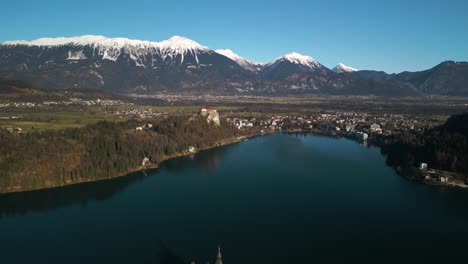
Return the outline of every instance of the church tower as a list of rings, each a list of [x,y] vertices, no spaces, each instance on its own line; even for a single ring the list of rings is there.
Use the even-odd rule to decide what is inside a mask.
[[[219,245],[218,248],[218,252],[217,259],[215,263],[216,264],[223,264],[222,259],[221,250]]]

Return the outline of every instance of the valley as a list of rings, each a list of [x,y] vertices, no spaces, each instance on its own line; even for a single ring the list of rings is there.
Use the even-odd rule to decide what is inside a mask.
[[[20,0],[2,2],[0,50],[0,263],[101,264],[168,264],[403,263],[463,263],[467,260],[468,223],[468,37],[466,33],[468,1],[315,1],[209,0],[189,1],[105,0],[93,1]]]
[[[238,141],[256,135],[289,131],[313,133],[364,140],[384,147],[395,167],[403,165],[406,170],[421,161],[431,160],[431,168],[438,163],[436,158],[415,156],[410,163],[396,159],[401,151],[410,154],[411,150],[391,147],[400,141],[410,143],[408,133],[421,138],[426,132],[443,124],[450,116],[468,111],[468,100],[460,97],[412,98],[353,97],[333,96],[276,97],[209,95],[201,96],[169,94],[150,96],[132,94],[128,96],[79,89],[67,90],[46,90],[12,82],[1,82],[4,86],[4,96],[0,100],[0,141],[2,145],[0,156],[1,192],[14,192],[53,187],[117,177],[136,171],[157,167],[160,162],[196,151]],[[207,125],[199,110],[208,106],[215,109],[222,127]],[[436,168],[465,173],[446,163],[441,163]],[[140,165],[147,158],[148,165]],[[198,121],[184,123],[193,119]]]

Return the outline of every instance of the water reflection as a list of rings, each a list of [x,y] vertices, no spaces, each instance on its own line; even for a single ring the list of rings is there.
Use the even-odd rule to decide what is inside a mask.
[[[0,218],[11,215],[23,215],[29,212],[46,212],[50,210],[76,204],[80,204],[85,207],[89,201],[97,201],[109,199],[119,192],[123,190],[131,184],[142,180],[145,176],[144,172],[130,174],[126,176],[108,180],[73,185],[49,189],[17,193],[5,194],[0,194]]]
[[[181,158],[169,160],[163,163],[164,168],[170,171],[178,171],[188,169],[196,168],[200,169],[202,175],[215,175],[219,168],[220,161],[225,154],[229,146],[223,146],[223,147],[206,150],[201,152],[194,155],[186,156]]]
[[[23,215],[29,212],[43,212],[76,204],[80,204],[85,207],[90,201],[97,201],[109,199],[126,188],[131,184],[141,181],[147,176],[155,172],[151,170],[147,172],[139,172],[109,180],[100,181],[73,185],[49,189],[25,192],[5,194],[0,194],[0,218],[12,215]],[[169,171],[182,170],[189,168],[199,168],[203,175],[215,175],[219,168],[219,162],[226,150],[226,146],[201,152],[195,155],[166,161],[161,165]]]

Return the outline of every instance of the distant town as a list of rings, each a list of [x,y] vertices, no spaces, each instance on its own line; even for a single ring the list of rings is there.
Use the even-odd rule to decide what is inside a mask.
[[[246,129],[254,127],[259,127],[266,131],[276,131],[298,129],[319,132],[326,132],[333,135],[352,135],[361,140],[366,140],[370,137],[378,135],[389,135],[401,131],[416,130],[420,131],[434,126],[440,124],[440,121],[432,118],[417,117],[410,115],[382,114],[383,115],[352,112],[337,112],[333,113],[327,113],[301,116],[281,115],[273,115],[270,117],[264,118],[250,117],[252,118],[229,117],[227,122],[230,122],[239,129]]]
[[[210,101],[225,100],[231,102],[239,100],[261,100],[267,104],[270,98],[258,96],[201,96],[197,97],[189,96],[156,96],[148,99],[163,100],[163,106],[137,104],[127,100],[93,97],[79,98],[66,93],[66,97],[59,100],[50,99],[46,100],[20,101],[9,100],[0,102],[0,109],[4,112],[0,116],[0,121],[6,122],[1,126],[11,133],[20,134],[30,130],[39,128],[46,129],[53,123],[57,128],[76,127],[101,120],[144,120],[144,124],[135,127],[135,131],[149,130],[157,120],[166,119],[173,115],[188,115],[197,112],[207,115],[210,120],[214,118],[218,126],[222,120],[235,127],[244,134],[263,134],[275,132],[309,132],[337,137],[345,137],[358,141],[365,145],[370,144],[382,145],[385,140],[393,135],[398,135],[408,133],[421,134],[444,123],[444,118],[437,118],[437,115],[427,115],[414,112],[406,114],[388,112],[378,109],[374,111],[357,110],[351,111],[335,110],[328,108],[311,111],[304,107],[296,111],[292,108],[285,112],[277,111],[273,108],[247,108],[243,106],[213,107],[198,107],[193,105],[195,99],[205,100],[208,106]],[[413,175],[408,178],[417,178],[432,184],[455,185],[465,187],[465,183],[461,180],[462,176],[452,174],[446,171],[436,170],[424,160],[418,164],[413,164],[418,170],[416,177],[414,172],[401,174]],[[57,117],[55,113],[63,111],[73,111],[78,114],[67,117],[68,121],[64,123],[54,121]],[[438,105],[442,112],[464,102],[451,102]],[[298,98],[290,100],[290,106],[302,106],[303,102]],[[194,146],[190,146],[185,152],[192,153],[198,151]],[[290,99],[272,99],[279,103],[286,102]],[[347,104],[346,109],[360,108]],[[137,95],[132,95],[135,100],[142,99]],[[368,103],[371,98],[360,98]],[[173,106],[174,101],[181,105]],[[44,117],[37,113],[45,113]],[[183,102],[190,104],[185,107]],[[140,162],[146,165],[147,161]],[[350,100],[343,103],[349,104]]]

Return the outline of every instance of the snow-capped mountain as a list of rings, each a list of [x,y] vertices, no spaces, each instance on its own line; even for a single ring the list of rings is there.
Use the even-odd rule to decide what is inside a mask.
[[[291,52],[291,53],[286,54],[276,59],[272,62],[267,65],[272,65],[276,63],[281,63],[279,62],[287,61],[294,64],[305,66],[310,68],[314,68],[321,67],[323,66],[311,57],[303,55],[295,52]]]
[[[196,63],[199,63],[198,55],[202,53],[208,53],[213,52],[208,48],[194,41],[180,36],[174,36],[166,40],[159,42],[154,42],[128,39],[126,38],[108,38],[103,36],[85,35],[86,36],[71,37],[45,38],[29,41],[19,40],[21,41],[8,41],[2,44],[9,46],[22,46],[46,48],[61,47],[74,47],[76,51],[70,51],[68,59],[71,60],[88,59],[83,54],[84,50],[79,50],[80,47],[91,47],[96,53],[95,55],[102,56],[102,59],[107,60],[116,61],[122,53],[126,53],[130,54],[130,59],[135,61],[137,66],[146,67],[142,56],[150,54],[160,56],[163,61],[168,61],[172,63],[183,63],[186,56],[190,56],[194,58]]]
[[[208,88],[216,85],[230,87],[247,86],[244,79],[251,79],[252,72],[244,69],[231,59],[212,50],[192,40],[179,36],[175,36],[160,42],[141,41],[124,38],[109,38],[102,36],[87,35],[76,37],[45,38],[29,41],[8,41],[0,45],[0,78],[9,78],[22,79],[37,85],[55,88],[95,88],[133,90],[187,89],[191,87],[201,87]]]
[[[357,69],[347,66],[342,63],[340,63],[336,65],[332,70],[335,72],[340,73],[349,72],[353,72],[358,71]]]
[[[299,75],[307,73],[317,72],[324,71],[329,71],[327,68],[309,56],[302,55],[296,52],[292,52],[284,55],[265,65],[262,71],[263,76],[267,79],[272,80],[280,80],[285,79],[293,75]]]
[[[468,75],[468,63],[458,62],[445,62],[427,71],[393,74],[371,71],[358,71],[341,63],[332,71],[311,57],[292,52],[284,55],[267,64],[260,64],[241,57],[230,50],[213,50],[194,41],[183,37],[177,36],[158,42],[135,40],[124,38],[110,38],[102,36],[85,35],[76,37],[43,38],[30,41],[11,41],[0,43],[0,79],[21,80],[40,88],[57,88],[62,89],[87,88],[108,90],[121,93],[145,93],[164,92],[203,93],[208,92],[217,94],[234,93],[252,93],[256,94],[275,93],[322,93],[367,95],[371,94],[388,95],[440,94],[445,95],[468,95],[466,76]],[[352,72],[349,74],[340,74],[336,72]]]
[[[234,61],[238,64],[245,69],[253,71],[259,71],[264,64],[252,61],[239,56],[239,55],[233,52],[232,50],[228,49],[217,49],[216,52],[220,54],[229,58]]]

